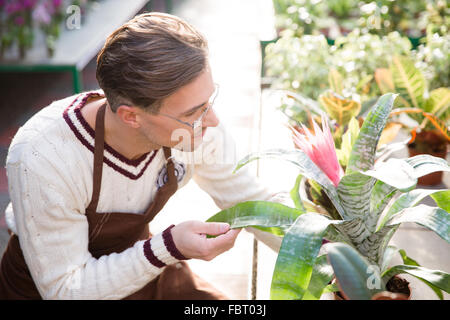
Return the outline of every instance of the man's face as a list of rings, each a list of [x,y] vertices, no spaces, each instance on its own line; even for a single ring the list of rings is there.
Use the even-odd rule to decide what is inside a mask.
[[[211,107],[204,116],[201,125],[195,132],[192,127],[187,124],[193,124],[202,114],[208,106],[210,98],[214,93],[216,89],[209,67],[203,72],[196,79],[187,85],[181,88],[163,101],[158,114],[154,115],[144,112],[139,114],[140,131],[145,138],[151,142],[160,145],[187,151],[193,151],[201,144],[203,135],[208,127],[214,127],[218,125],[219,121]],[[180,122],[186,122],[186,124]]]

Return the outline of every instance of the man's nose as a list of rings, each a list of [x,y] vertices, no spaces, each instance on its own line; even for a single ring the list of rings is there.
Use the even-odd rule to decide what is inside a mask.
[[[205,127],[217,127],[220,121],[215,112],[212,108],[211,108],[205,116],[203,120],[202,126]]]

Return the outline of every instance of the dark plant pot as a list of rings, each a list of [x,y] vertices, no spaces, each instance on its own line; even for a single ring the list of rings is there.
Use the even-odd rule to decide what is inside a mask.
[[[386,287],[387,291],[383,291],[374,295],[371,300],[411,300],[411,289],[408,281],[398,276],[394,276],[387,282]],[[343,292],[339,291],[334,293],[334,300],[349,300]],[[333,278],[333,282],[337,281]]]
[[[412,157],[421,154],[428,154],[437,157],[441,158],[446,159],[448,142],[443,139],[442,136],[434,131],[423,131],[418,133],[414,142],[408,145],[409,156]],[[434,172],[419,178],[417,183],[420,185],[430,186],[437,185],[442,183],[443,175],[443,171],[437,171],[439,172]]]
[[[24,60],[26,57],[26,51],[27,51],[25,46],[23,45],[19,45],[19,56],[20,60]]]

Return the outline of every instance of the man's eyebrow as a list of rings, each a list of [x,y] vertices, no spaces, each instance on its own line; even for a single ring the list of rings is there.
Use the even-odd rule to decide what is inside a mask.
[[[195,111],[204,106],[207,102],[205,102],[188,110],[182,113],[181,116],[184,116],[194,112]]]

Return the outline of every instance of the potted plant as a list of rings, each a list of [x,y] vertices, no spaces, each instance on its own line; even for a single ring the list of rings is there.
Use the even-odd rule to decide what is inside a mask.
[[[34,37],[31,12],[36,3],[36,0],[28,0],[12,1],[8,0],[1,3],[4,12],[0,16],[2,20],[2,33],[1,37],[2,54],[16,42],[19,50],[18,50],[20,59],[24,59],[26,55],[27,50],[31,48],[33,43]]]
[[[392,116],[402,115],[406,114],[409,118],[397,118],[397,122],[400,123],[411,131],[412,137],[408,147],[411,156],[419,154],[430,154],[445,159],[450,138],[449,128],[450,112],[450,88],[441,87],[428,92],[428,84],[423,74],[419,69],[415,67],[414,63],[409,57],[399,56],[395,56],[389,69],[378,69],[375,76],[381,90],[386,91],[394,90],[400,94],[399,99],[397,99],[396,109],[392,112]],[[442,172],[436,172],[419,180],[419,184],[430,185],[440,184],[442,180]]]
[[[37,5],[33,12],[33,19],[38,25],[44,33],[48,56],[51,57],[54,55],[55,47],[55,41],[59,38],[61,29],[61,24],[64,18],[63,6],[62,5],[62,0],[52,0],[50,1],[40,1]]]
[[[345,98],[336,92],[342,93],[342,79],[339,73],[336,71],[329,74],[330,90],[321,95],[318,102],[298,94],[287,91],[281,92],[282,104],[281,110],[289,119],[289,125],[293,134],[293,140],[295,147],[301,149],[297,138],[298,134],[315,133],[316,129],[313,123],[319,119],[323,126],[323,118],[330,124],[331,132],[336,148],[337,158],[342,168],[346,168],[353,144],[358,135],[365,116],[374,102],[371,99],[363,104],[349,98]],[[299,181],[299,191],[303,196],[303,201],[309,205],[316,204],[316,210],[334,211],[334,207],[320,185],[312,179],[301,177]],[[392,143],[391,142],[397,135],[401,126],[395,123],[388,123],[382,133],[378,143],[375,161],[382,161],[394,152],[404,148],[408,140]]]
[[[330,89],[347,98],[358,101],[363,104],[375,97],[379,97],[381,93],[374,79],[374,73],[377,68],[388,68],[391,61],[391,57],[395,55],[409,55],[411,51],[411,45],[408,39],[395,32],[382,36],[367,34],[363,35],[359,30],[355,30],[345,36],[336,38],[335,45],[330,46],[323,35],[307,35],[300,37],[295,37],[292,32],[285,32],[279,40],[273,43],[269,43],[265,48],[264,69],[266,77],[271,78],[271,89],[277,89],[288,90],[315,100],[325,91]],[[330,78],[336,75],[340,77],[340,92],[332,88]]]
[[[428,155],[421,155],[405,159],[392,159],[374,166],[377,144],[393,105],[396,95],[390,93],[381,96],[366,118],[354,143],[345,172],[340,170],[331,135],[325,125],[320,136],[303,138],[309,145],[307,153],[302,150],[270,150],[249,155],[239,162],[236,170],[253,160],[269,157],[287,160],[299,169],[300,174],[316,181],[324,190],[336,210],[336,216],[321,212],[307,211],[298,192],[298,182],[291,193],[295,208],[278,203],[263,201],[244,202],[219,212],[208,220],[226,222],[233,228],[252,226],[267,234],[274,234],[281,242],[271,285],[271,299],[319,299],[324,292],[337,290],[336,285],[329,285],[335,274],[327,259],[327,253],[322,250],[324,239],[336,243],[345,243],[357,251],[379,274],[382,280],[378,288],[371,289],[373,294],[385,291],[387,283],[395,274],[408,273],[426,282],[442,300],[442,290],[450,293],[450,275],[442,271],[427,269],[414,264],[406,254],[403,265],[389,267],[389,262],[395,250],[387,245],[402,222],[415,222],[435,232],[446,241],[450,243],[450,190],[440,190],[414,189],[420,176],[438,170],[450,171],[450,166],[445,160]],[[416,205],[429,194],[439,206]]]

